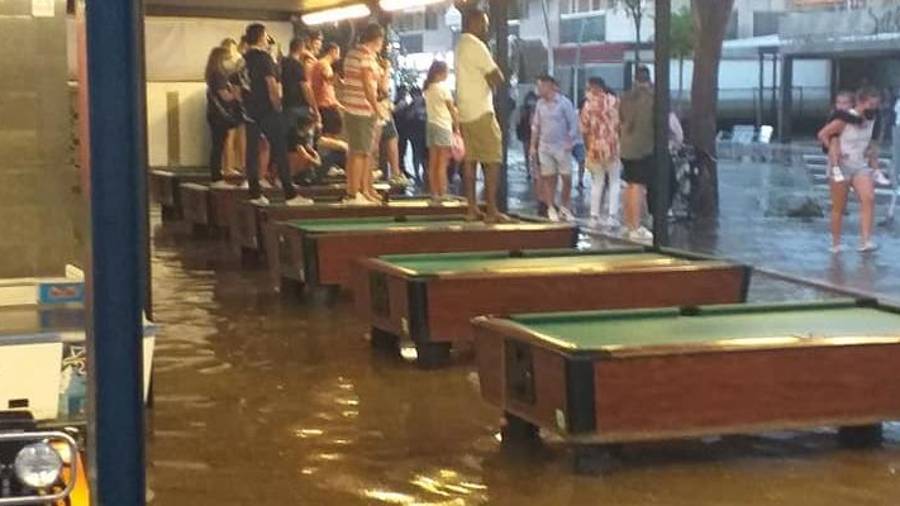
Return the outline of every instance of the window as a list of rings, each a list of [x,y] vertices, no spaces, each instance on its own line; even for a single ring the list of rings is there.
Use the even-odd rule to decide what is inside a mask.
[[[423,36],[422,34],[409,34],[400,36],[400,45],[402,50],[405,54],[420,53],[424,51]]]
[[[438,30],[438,19],[441,14],[440,10],[438,6],[427,6],[425,10],[425,30]]]
[[[519,20],[523,19],[528,18],[529,14],[529,0],[516,0],[509,3],[509,7],[508,20]]]
[[[772,35],[779,33],[779,23],[782,13],[777,12],[757,11],[754,12],[753,33],[753,37],[758,37]]]
[[[560,20],[560,43],[598,42],[605,41],[606,15],[593,15],[595,16],[569,18]]]
[[[563,14],[576,14],[587,13],[607,9],[614,6],[616,0],[560,0],[560,12]]]
[[[420,32],[425,30],[425,11],[421,11],[417,12],[407,12],[399,13],[394,16],[394,29],[401,33],[406,32]]]
[[[413,12],[399,12],[394,15],[393,20],[393,28],[398,32],[418,32],[428,30],[437,30],[439,27],[439,18],[442,14],[439,6],[428,6],[425,9]]]

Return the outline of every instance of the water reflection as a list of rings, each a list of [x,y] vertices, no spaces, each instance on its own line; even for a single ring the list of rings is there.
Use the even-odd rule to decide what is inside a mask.
[[[420,371],[402,359],[372,351],[362,337],[368,329],[354,320],[351,302],[344,297],[327,304],[324,300],[290,301],[265,289],[265,272],[243,272],[216,242],[187,239],[183,232],[157,229],[153,253],[156,317],[161,325],[155,374],[156,405],[150,416],[150,483],[156,504],[168,506],[227,505],[528,505],[543,506],[603,504],[626,505],[802,505],[893,504],[900,495],[900,425],[888,425],[886,446],[874,451],[841,451],[831,431],[758,435],[628,446],[609,476],[581,476],[572,472],[571,452],[556,439],[529,453],[500,449],[500,413],[482,401],[471,377],[473,365],[466,361],[438,371]],[[752,282],[750,295],[755,301],[822,297],[819,292],[760,275]],[[848,277],[868,268],[863,261],[847,260]]]

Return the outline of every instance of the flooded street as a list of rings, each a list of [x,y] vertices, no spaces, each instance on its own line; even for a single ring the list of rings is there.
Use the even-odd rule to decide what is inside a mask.
[[[148,415],[148,466],[151,503],[166,506],[231,505],[588,505],[888,505],[900,502],[900,424],[889,425],[883,449],[856,451],[839,449],[833,432],[773,434],[627,446],[615,469],[606,475],[585,476],[573,473],[570,451],[556,441],[530,453],[502,451],[499,439],[500,412],[481,400],[471,358],[460,357],[451,368],[424,372],[402,359],[372,350],[364,338],[367,328],[354,318],[350,297],[293,299],[266,290],[267,272],[243,269],[218,240],[192,238],[182,227],[162,227],[154,215],[153,270],[155,319],[160,325],[154,373],[155,405]],[[757,276],[751,289],[752,300],[823,297],[817,293]]]

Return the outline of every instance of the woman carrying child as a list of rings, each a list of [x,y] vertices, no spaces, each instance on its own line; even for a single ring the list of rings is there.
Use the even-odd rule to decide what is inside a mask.
[[[831,221],[832,244],[830,251],[836,254],[842,251],[841,236],[842,222],[851,186],[859,197],[861,206],[860,215],[860,237],[859,252],[872,252],[878,247],[871,237],[874,218],[874,179],[879,170],[877,150],[871,149],[877,114],[880,103],[880,93],[873,88],[864,87],[856,94],[854,106],[852,94],[842,93],[837,97],[834,112],[828,123],[818,134],[818,139],[828,151],[828,172],[830,183],[832,204]]]

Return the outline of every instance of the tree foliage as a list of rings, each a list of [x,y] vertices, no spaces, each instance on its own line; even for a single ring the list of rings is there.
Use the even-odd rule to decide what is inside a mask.
[[[629,18],[631,18],[634,24],[635,34],[635,63],[640,65],[640,47],[642,40],[641,31],[643,19],[649,16],[649,13],[653,6],[653,0],[618,0],[617,6],[623,10]]]
[[[695,46],[695,37],[693,16],[690,9],[686,7],[682,7],[681,9],[673,13],[671,17],[670,30],[670,49],[672,58],[683,59],[691,57]]]

